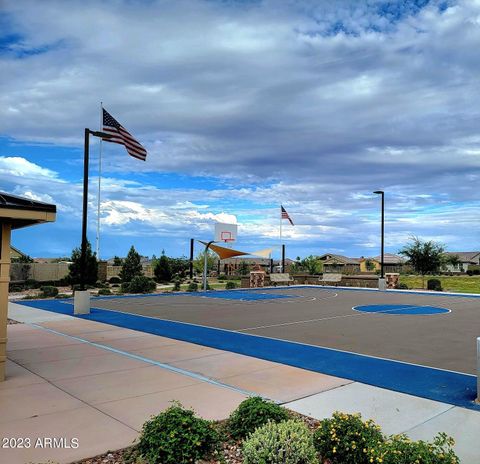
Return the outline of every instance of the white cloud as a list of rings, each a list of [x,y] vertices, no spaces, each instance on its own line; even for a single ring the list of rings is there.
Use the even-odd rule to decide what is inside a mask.
[[[21,157],[10,157],[0,156],[0,175],[6,175],[33,178],[44,178],[55,179],[59,176],[57,173],[49,169],[44,168]]]
[[[15,140],[71,145],[71,156],[54,155],[58,173],[27,160],[27,155],[0,157],[0,180],[8,190],[51,199],[78,220],[82,195],[79,178],[66,182],[73,162],[79,168],[83,126],[98,127],[98,104],[100,100],[150,150],[146,164],[130,159],[121,146],[104,143],[103,224],[107,231],[176,237],[209,230],[213,221],[238,222],[244,238],[274,240],[278,234],[278,205],[283,203],[298,225],[284,228],[284,236],[293,242],[342,249],[353,246],[373,248],[378,238],[378,200],[370,192],[385,189],[391,248],[411,233],[448,237],[452,245],[462,241],[454,233],[473,245],[479,240],[472,225],[479,212],[477,187],[480,169],[478,126],[480,100],[478,81],[480,66],[476,51],[480,40],[480,2],[458,1],[445,10],[434,0],[422,9],[411,2],[400,2],[380,13],[382,3],[349,1],[215,2],[184,0],[173,2],[116,2],[116,9],[103,2],[70,2],[67,10],[60,1],[5,1],[3,7],[11,19],[10,30],[21,38],[0,56],[2,69],[0,103],[1,133]],[[186,176],[175,188],[165,188],[151,178],[157,173],[175,172]],[[187,176],[213,176],[216,188],[190,188]],[[93,187],[89,200],[94,212],[96,199]]]

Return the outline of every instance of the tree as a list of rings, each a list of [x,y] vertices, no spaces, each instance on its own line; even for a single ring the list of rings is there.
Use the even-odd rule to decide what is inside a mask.
[[[96,255],[92,251],[90,242],[87,241],[86,248],[85,284],[94,285],[98,279],[98,263]],[[70,259],[72,263],[69,266],[69,280],[72,285],[80,283],[81,257],[81,247],[73,249]]]
[[[202,274],[204,269],[204,262],[205,252],[200,252],[194,260],[193,265],[196,272]],[[214,253],[210,250],[208,250],[207,257],[207,272],[214,268],[216,258],[215,257]]]
[[[116,266],[121,266],[123,265],[123,261],[120,257],[116,256],[114,256],[113,261],[113,265]]]
[[[122,268],[119,275],[123,282],[130,282],[134,277],[143,275],[143,271],[141,263],[141,258],[139,254],[132,245],[122,265]]]
[[[367,258],[365,262],[365,264],[367,271],[371,271],[375,270],[375,265],[373,261],[369,258]]]
[[[314,275],[319,274],[323,271],[323,263],[318,257],[311,255],[302,260],[300,264],[301,267],[307,271],[310,275]]]
[[[170,282],[172,278],[172,271],[169,258],[165,254],[163,250],[161,257],[157,260],[154,268],[154,272],[157,282]]]
[[[453,255],[444,253],[442,257],[442,269],[446,270],[448,265],[450,265],[454,268],[459,268],[460,271],[464,271],[462,266],[460,266],[462,262],[459,257],[458,255]]]
[[[409,244],[402,248],[399,253],[407,258],[409,263],[414,269],[418,273],[422,275],[422,288],[424,288],[425,282],[425,275],[428,273],[433,273],[438,271],[441,267],[444,261],[444,246],[433,241],[423,241],[417,237],[412,237]]]
[[[249,270],[249,266],[248,266],[247,262],[242,260],[240,263],[239,268],[238,270],[240,275],[244,276],[248,274]]]
[[[169,258],[168,257],[172,274],[173,275],[177,275],[182,278],[186,276],[186,274],[189,269],[189,264],[190,262],[188,258],[184,256],[183,256],[179,258]]]

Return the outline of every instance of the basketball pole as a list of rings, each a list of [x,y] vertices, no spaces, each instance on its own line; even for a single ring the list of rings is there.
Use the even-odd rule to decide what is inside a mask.
[[[193,270],[194,252],[194,238],[191,238],[190,241],[190,256],[189,269],[190,279],[193,279]]]
[[[208,252],[210,245],[216,242],[212,240],[206,245],[204,255],[204,261],[203,280],[203,291],[207,291],[207,286],[208,258]]]

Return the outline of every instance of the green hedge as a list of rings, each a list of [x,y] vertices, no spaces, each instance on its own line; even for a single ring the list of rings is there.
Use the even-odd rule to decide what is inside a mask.
[[[220,442],[220,436],[213,423],[195,416],[192,410],[184,409],[179,403],[175,403],[165,411],[146,422],[143,426],[138,445],[138,451],[148,464],[181,464],[194,463],[201,459],[207,459],[210,455],[218,453]]]
[[[230,416],[227,423],[228,430],[231,436],[235,439],[243,438],[253,431],[257,428],[262,426],[268,422],[279,422],[289,420],[289,414],[286,409],[270,401],[265,400],[259,397],[252,397],[242,402],[234,412]]]
[[[317,454],[313,442],[313,437],[306,425],[302,422],[297,420],[290,420],[279,423],[270,422],[255,430],[245,441],[242,449],[244,460],[244,464],[318,464]]]

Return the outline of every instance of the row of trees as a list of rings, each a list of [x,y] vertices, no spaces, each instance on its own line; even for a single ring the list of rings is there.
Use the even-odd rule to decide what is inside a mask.
[[[152,265],[156,282],[171,282],[174,278],[184,279],[187,275],[189,271],[190,263],[189,259],[184,256],[177,258],[168,257],[163,250],[159,259],[154,255],[152,258]],[[115,255],[113,264],[122,267],[119,276],[123,282],[131,282],[136,276],[143,276],[143,269],[141,261],[141,256],[136,250],[132,245],[125,259],[121,259]],[[90,285],[94,285],[98,279],[98,263],[96,255],[92,250],[91,244],[87,241],[86,256],[86,278],[85,282]],[[71,259],[71,263],[69,267],[69,280],[72,284],[76,284],[80,282],[81,257],[81,248],[75,248],[72,252]],[[204,265],[204,251],[195,258],[193,266],[197,273],[202,273]],[[213,253],[209,252],[207,256],[207,267],[209,271],[214,267],[215,257]]]
[[[417,237],[412,237],[407,245],[398,252],[407,258],[407,263],[423,278],[428,274],[436,273],[449,264],[454,266],[459,264],[458,256],[446,254],[444,246],[434,241],[423,241]],[[163,250],[160,258],[152,257],[152,263],[156,282],[169,282],[176,278],[184,279],[189,271],[189,261],[187,257],[174,258],[168,257]],[[130,282],[134,277],[144,275],[140,255],[132,245],[125,259],[114,257],[114,265],[122,266],[120,274],[121,281]],[[315,256],[311,255],[303,259],[297,258],[297,262],[292,267],[292,272],[307,272],[312,275],[318,274],[323,271],[323,263]],[[90,243],[87,243],[86,276],[86,283],[93,285],[98,281],[98,262],[96,256],[92,251]],[[80,278],[81,248],[75,248],[72,253],[69,278],[72,284],[78,283]],[[194,270],[198,273],[203,273],[205,253],[201,252],[197,256],[193,263]],[[215,261],[215,255],[209,250],[207,257],[207,270],[213,269]],[[241,274],[249,272],[247,263],[241,263],[240,270]]]

